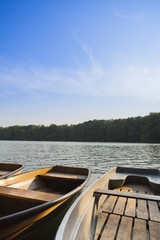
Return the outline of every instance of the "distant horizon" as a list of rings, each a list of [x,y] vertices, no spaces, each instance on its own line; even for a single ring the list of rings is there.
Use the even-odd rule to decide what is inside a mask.
[[[153,113],[153,114],[156,113],[160,113],[158,112],[151,112],[146,115],[142,116],[141,115],[135,116],[131,116],[122,118],[118,118],[102,119],[91,119],[81,122],[68,124],[66,123],[60,124],[54,123],[54,122],[48,125],[42,124],[31,124],[33,123],[24,125],[23,124],[21,125],[17,124],[6,126],[0,126],[0,127],[5,128],[9,127],[20,126],[20,127],[23,126],[31,126],[29,125],[36,126],[43,126],[48,127],[52,125],[52,124],[57,126],[68,125],[68,126],[82,124],[86,122],[97,120],[98,121],[107,121],[114,120],[112,121],[116,120],[123,119],[121,120],[131,118],[144,117],[148,116]]]
[[[116,119],[147,115],[150,112],[158,112],[160,104],[160,86],[159,82],[160,76],[160,13],[160,1],[154,0],[154,4],[150,1],[143,0],[139,1],[102,0],[99,2],[94,0],[76,1],[29,0],[25,1],[18,0],[10,1],[1,0],[0,5],[0,118],[0,126],[27,125],[50,125],[54,123],[58,125],[69,124],[76,124],[93,119]]]

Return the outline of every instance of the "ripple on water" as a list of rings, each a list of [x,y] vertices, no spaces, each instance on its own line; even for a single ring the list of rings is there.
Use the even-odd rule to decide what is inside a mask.
[[[103,174],[107,171],[118,165],[131,167],[160,168],[159,160],[160,158],[160,144],[139,144],[117,143],[90,143],[68,142],[38,142],[16,141],[0,141],[0,162],[11,162],[22,163],[25,167],[23,171],[28,171],[52,166],[57,164],[61,165],[65,165],[81,167],[86,167],[91,170],[91,174],[90,183]]]

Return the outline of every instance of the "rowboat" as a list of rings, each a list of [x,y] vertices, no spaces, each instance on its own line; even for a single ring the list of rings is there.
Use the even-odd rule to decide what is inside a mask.
[[[23,165],[21,164],[4,163],[3,163],[0,163],[0,179],[8,177],[12,175],[13,175],[21,173],[22,169],[23,169]]]
[[[51,168],[47,168],[25,173],[8,178],[0,180],[0,204],[1,202],[0,211],[0,239],[52,239],[67,209],[86,184],[90,173],[88,169],[62,166],[55,166]]]
[[[160,200],[160,171],[156,169],[129,168],[125,167],[116,167],[104,175],[95,182],[79,196],[67,212],[58,229],[55,240],[91,240],[116,239],[118,240],[123,239],[142,240],[146,239],[151,240],[160,239],[160,208],[159,204]]]

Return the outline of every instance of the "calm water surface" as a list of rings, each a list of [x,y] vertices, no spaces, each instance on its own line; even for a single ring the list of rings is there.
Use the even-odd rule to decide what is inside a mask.
[[[0,141],[0,162],[15,163],[22,163],[25,167],[23,171],[24,172],[41,168],[50,167],[54,165],[65,165],[81,167],[88,167],[91,171],[91,177],[88,185],[96,179],[107,171],[118,165],[125,166],[129,166],[151,168],[156,168],[160,169],[160,144],[143,144],[109,143],[90,143],[68,142],[38,142],[16,141]]]

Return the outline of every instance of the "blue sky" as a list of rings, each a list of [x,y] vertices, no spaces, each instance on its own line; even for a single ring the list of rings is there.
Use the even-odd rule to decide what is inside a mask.
[[[70,0],[66,1],[50,0],[0,0],[0,7],[0,126],[39,124],[49,125],[53,123],[58,125],[65,124],[74,124],[95,119],[113,119],[147,115],[151,112],[159,112],[160,98],[160,0],[136,0],[132,1],[124,0],[88,0],[76,1]]]

